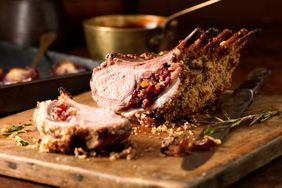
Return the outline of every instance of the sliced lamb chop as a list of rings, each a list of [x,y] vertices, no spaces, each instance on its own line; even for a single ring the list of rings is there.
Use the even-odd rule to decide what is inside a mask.
[[[86,150],[90,150],[95,148],[99,148],[110,145],[119,144],[127,140],[131,131],[131,126],[128,120],[117,115],[113,111],[108,108],[100,108],[90,107],[82,104],[78,104],[69,97],[63,90],[57,100],[49,100],[38,103],[37,108],[34,113],[33,118],[38,130],[40,134],[40,151],[51,152],[56,152],[67,153],[72,152],[74,148],[81,147]]]
[[[131,118],[136,117],[144,123],[150,116],[149,120],[165,120],[170,121],[181,118],[186,118],[190,115],[201,110],[208,105],[213,105],[222,93],[231,86],[231,81],[232,73],[239,62],[240,50],[257,30],[248,32],[245,28],[232,35],[232,30],[226,29],[220,33],[214,28],[208,29],[207,32],[197,27],[193,32],[171,51],[156,55],[147,53],[140,56],[132,55],[125,55],[114,53],[107,56],[106,60],[100,67],[94,68],[92,77],[90,83],[93,98],[100,107],[109,106],[117,112],[126,117]]]

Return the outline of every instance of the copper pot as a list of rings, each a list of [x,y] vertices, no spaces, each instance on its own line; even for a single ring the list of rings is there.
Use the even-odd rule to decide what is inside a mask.
[[[60,1],[56,0],[0,0],[0,40],[14,43],[20,46],[37,46],[41,34],[47,32],[51,31],[55,32],[59,34],[58,40],[56,41],[57,45],[62,39],[62,34],[65,26],[62,13],[63,13],[62,8]]]
[[[83,23],[84,29],[88,50],[90,54],[93,59],[103,59],[109,53],[114,52],[140,54],[144,52],[160,52],[160,43],[165,39],[163,49],[170,49],[174,40],[175,26],[169,28],[169,36],[165,38],[163,37],[163,33],[164,29],[163,26],[166,20],[166,17],[159,16],[153,15],[108,15],[104,16],[100,16],[85,20]]]

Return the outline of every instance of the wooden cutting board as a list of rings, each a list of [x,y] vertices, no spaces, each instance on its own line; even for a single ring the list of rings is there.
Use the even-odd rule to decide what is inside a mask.
[[[15,141],[0,136],[0,174],[29,180],[42,183],[65,187],[164,187],[222,187],[230,184],[254,170],[269,162],[282,154],[282,118],[281,114],[263,123],[250,127],[242,127],[232,130],[227,139],[216,151],[210,160],[200,167],[192,171],[186,171],[181,168],[181,163],[184,158],[168,157],[161,157],[159,151],[161,140],[161,136],[152,134],[148,131],[142,132],[135,136],[131,136],[131,140],[136,144],[138,158],[130,161],[123,159],[121,160],[111,161],[107,158],[95,158],[79,159],[74,156],[50,153],[41,153],[36,149],[16,145]],[[282,111],[282,96],[278,95],[274,96],[257,96],[254,102],[247,113],[251,113],[273,109]],[[19,124],[32,122],[33,109],[0,119],[0,128],[5,124]],[[89,91],[75,98],[78,102],[93,105]],[[31,142],[33,138],[37,138],[38,135],[35,126],[33,131],[26,133],[20,133],[21,137]],[[200,127],[194,131],[198,132],[202,129]]]

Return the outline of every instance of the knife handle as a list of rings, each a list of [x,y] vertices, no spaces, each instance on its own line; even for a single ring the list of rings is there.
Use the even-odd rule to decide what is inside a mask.
[[[253,93],[256,94],[258,90],[270,76],[271,74],[271,70],[267,68],[257,68],[249,73],[247,79],[233,92],[235,93],[240,90],[245,90],[243,89],[252,90]]]

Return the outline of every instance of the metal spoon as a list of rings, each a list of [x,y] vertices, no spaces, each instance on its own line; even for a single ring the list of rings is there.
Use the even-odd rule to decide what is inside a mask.
[[[201,3],[191,7],[185,9],[175,13],[167,17],[166,21],[165,22],[162,27],[163,29],[163,38],[160,44],[160,51],[165,50],[167,41],[168,41],[168,27],[172,21],[179,17],[183,15],[191,12],[202,8],[213,4],[218,2],[221,0],[208,0],[208,1]]]
[[[49,33],[45,33],[40,36],[39,50],[38,51],[33,59],[32,64],[31,62],[31,67],[36,67],[38,63],[39,63],[42,58],[44,54],[48,48],[53,42],[56,39],[57,35],[56,33],[52,32],[47,32]]]

